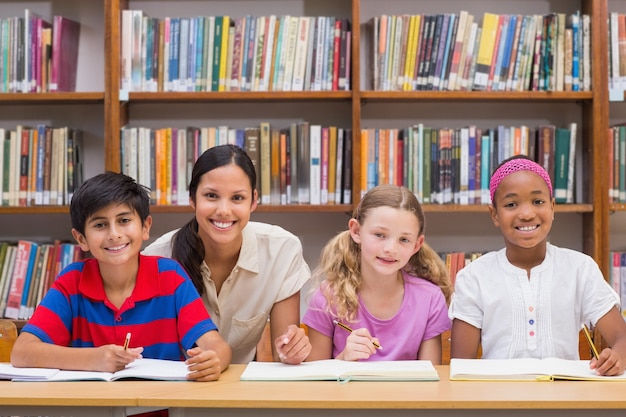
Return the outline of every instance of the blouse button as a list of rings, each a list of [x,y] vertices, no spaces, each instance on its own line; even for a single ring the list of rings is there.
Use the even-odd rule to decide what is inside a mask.
[[[534,336],[535,334],[535,332],[534,331],[530,331],[529,334],[530,336]]]

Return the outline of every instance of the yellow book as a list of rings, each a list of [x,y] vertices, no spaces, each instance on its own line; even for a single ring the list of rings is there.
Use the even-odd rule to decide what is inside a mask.
[[[361,133],[360,160],[360,173],[361,171],[360,180],[360,190],[361,196],[367,191],[368,155],[368,129],[361,129]]]
[[[474,89],[483,90],[487,88],[488,80],[492,59],[499,22],[499,16],[496,14],[486,12],[483,16],[483,23],[476,64],[474,83]]]
[[[172,128],[167,128],[166,131],[165,145],[166,157],[164,163],[165,165],[163,170],[164,172],[164,185],[165,189],[164,202],[163,204],[172,205],[172,145],[173,141],[172,136],[173,135]]]
[[[337,126],[329,126],[329,147],[328,170],[328,203],[333,205],[337,201],[336,190],[337,161]]]
[[[220,52],[219,77],[219,82],[218,91],[225,91],[226,81],[227,61],[229,45],[230,23],[230,16],[223,16],[222,33]]]
[[[403,86],[403,91],[408,91],[413,90],[413,81],[415,74],[415,66],[416,56],[419,45],[419,33],[421,21],[421,15],[414,15],[410,17],[409,30],[409,36],[407,56],[405,67],[405,76]]]

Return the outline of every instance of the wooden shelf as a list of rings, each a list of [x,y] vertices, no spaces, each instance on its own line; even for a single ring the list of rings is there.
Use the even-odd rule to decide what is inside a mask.
[[[152,103],[157,102],[219,102],[224,101],[251,102],[264,101],[280,102],[284,101],[288,102],[299,101],[344,101],[349,102],[352,98],[352,92],[348,91],[326,91],[314,92],[310,91],[300,92],[263,92],[255,91],[253,92],[133,92],[129,93],[129,102],[148,102]]]
[[[7,104],[35,104],[39,103],[44,104],[89,104],[91,103],[100,104],[104,103],[105,97],[105,92],[56,92],[54,93],[0,93],[0,105]]]

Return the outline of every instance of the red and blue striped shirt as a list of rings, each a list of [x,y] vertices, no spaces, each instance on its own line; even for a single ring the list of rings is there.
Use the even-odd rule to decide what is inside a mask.
[[[124,345],[125,336],[129,331],[132,335],[130,347],[144,346],[143,357],[156,359],[185,360],[184,351],[193,347],[198,338],[208,331],[217,330],[193,284],[180,264],[169,258],[139,255],[139,268],[134,289],[130,297],[118,309],[107,299],[96,259],[89,259],[71,264],[61,272],[31,318],[22,330],[33,334],[45,342],[70,347],[96,347],[108,344]]]

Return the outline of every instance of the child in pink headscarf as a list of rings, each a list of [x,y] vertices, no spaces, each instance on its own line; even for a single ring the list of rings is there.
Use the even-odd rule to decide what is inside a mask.
[[[541,166],[523,155],[505,160],[492,175],[490,182],[491,203],[489,210],[494,225],[500,229],[505,241],[505,249],[485,254],[457,273],[454,295],[449,310],[449,316],[453,320],[452,333],[451,358],[476,358],[480,344],[483,358],[490,359],[556,357],[575,360],[579,358],[578,344],[581,325],[588,323],[597,327],[609,346],[590,362],[590,366],[599,375],[621,375],[626,367],[626,324],[619,311],[619,298],[605,280],[595,261],[589,256],[573,250],[556,247],[547,241],[554,217],[555,200],[549,175]]]

